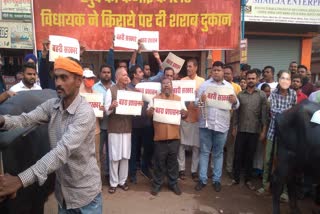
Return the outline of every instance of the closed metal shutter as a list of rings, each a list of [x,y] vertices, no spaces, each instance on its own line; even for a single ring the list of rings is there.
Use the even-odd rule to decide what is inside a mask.
[[[299,64],[300,60],[301,40],[298,38],[283,38],[285,39],[279,38],[252,38],[248,37],[248,64],[251,65],[251,68],[258,68],[262,70],[265,66],[270,65],[275,68],[276,74],[280,70],[288,70],[289,64],[291,61],[295,61]]]

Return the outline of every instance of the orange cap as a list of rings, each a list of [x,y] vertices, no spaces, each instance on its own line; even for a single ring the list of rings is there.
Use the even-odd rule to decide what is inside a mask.
[[[81,66],[76,62],[68,58],[64,57],[60,57],[56,59],[55,58],[54,66],[54,70],[61,69],[65,70],[72,73],[76,74],[80,76],[83,76],[83,70]]]

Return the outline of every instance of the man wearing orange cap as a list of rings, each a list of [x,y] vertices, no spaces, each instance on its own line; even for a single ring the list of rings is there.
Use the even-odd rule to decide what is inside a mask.
[[[59,213],[102,213],[101,179],[99,170],[95,156],[95,150],[94,146],[95,140],[95,115],[90,105],[86,102],[85,98],[79,95],[79,89],[82,82],[83,71],[78,61],[72,58],[68,58],[60,57],[55,60],[54,69],[54,75],[58,98],[51,99],[38,106],[36,109],[28,113],[24,113],[20,116],[0,115],[0,128],[9,129],[32,126],[41,123],[48,123],[49,140],[52,150],[44,156],[32,166],[16,176],[12,176],[8,174],[0,176],[0,197],[8,196],[14,198],[16,193],[20,188],[24,188],[37,181],[41,186],[46,180],[49,173],[56,172],[55,194],[59,205],[58,210]]]

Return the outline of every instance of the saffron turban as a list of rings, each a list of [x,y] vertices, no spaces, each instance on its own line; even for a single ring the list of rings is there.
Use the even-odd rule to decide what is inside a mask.
[[[76,62],[68,58],[64,57],[60,57],[56,59],[54,63],[54,70],[61,69],[65,70],[72,73],[76,74],[80,76],[83,76],[83,70],[81,66]]]

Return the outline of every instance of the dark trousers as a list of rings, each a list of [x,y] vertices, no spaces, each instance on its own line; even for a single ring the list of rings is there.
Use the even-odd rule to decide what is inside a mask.
[[[259,138],[259,134],[248,133],[244,132],[238,132],[237,135],[235,143],[234,158],[234,179],[238,182],[240,182],[240,176],[242,165],[244,165],[245,173],[245,182],[249,181],[251,176],[253,160],[256,149],[256,146]]]
[[[105,170],[105,175],[109,175],[109,161],[108,144],[108,131],[103,129],[101,129],[100,136],[100,154],[101,168],[104,168],[100,170]],[[105,144],[106,152],[106,157],[105,161],[102,160],[103,148]]]
[[[141,166],[142,171],[145,171],[150,170],[152,163],[153,154],[154,150],[154,141],[153,143],[154,131],[153,126],[148,126],[144,128],[143,129],[144,135],[142,143],[143,149],[142,161]]]
[[[154,156],[155,164],[154,169],[153,186],[155,187],[159,187],[162,185],[163,181],[163,177],[167,174],[168,178],[168,185],[172,187],[173,186],[177,184],[178,174],[179,169],[177,157],[179,146],[179,140],[169,140],[165,141],[159,141],[155,142],[154,149]]]
[[[141,153],[139,150],[141,150],[141,145],[143,146],[144,150],[143,149],[142,164],[142,170],[149,170],[153,154],[153,127],[146,127],[142,128],[134,128],[132,129],[131,146],[131,156],[129,162],[129,173],[130,177],[136,177],[137,166],[136,164],[138,159],[139,161]]]

